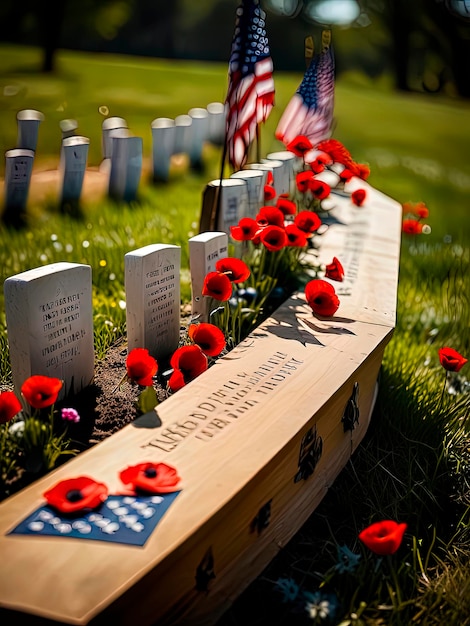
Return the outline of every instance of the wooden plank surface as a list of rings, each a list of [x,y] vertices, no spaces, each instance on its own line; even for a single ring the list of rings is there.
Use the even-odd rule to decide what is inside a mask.
[[[301,294],[295,294],[267,321],[212,368],[157,407],[153,426],[132,424],[0,504],[0,606],[8,619],[22,618],[24,624],[42,618],[70,624],[104,623],[112,618],[120,624],[210,623],[263,568],[314,510],[366,432],[376,390],[376,381],[384,350],[394,330],[401,216],[400,205],[367,187],[370,192],[365,207],[354,207],[348,197],[338,197],[337,217],[349,226],[332,225],[325,236],[320,255],[328,262],[333,254],[342,260],[348,279],[334,285],[343,289],[340,308],[334,318],[317,320]],[[181,492],[143,547],[57,537],[8,535],[8,531],[44,502],[41,494],[59,480],[85,474],[107,484],[111,494],[121,489],[118,474],[124,467],[148,460],[165,462],[176,467],[182,478]],[[323,451],[312,476],[295,482],[303,438],[312,430],[322,439]],[[340,421],[357,381],[360,422],[355,430],[345,433]],[[204,593],[195,589],[195,573],[209,550],[214,560],[215,576]],[[272,522],[260,532],[250,530],[260,509],[270,501]],[[41,572],[32,581],[25,582],[25,572]]]

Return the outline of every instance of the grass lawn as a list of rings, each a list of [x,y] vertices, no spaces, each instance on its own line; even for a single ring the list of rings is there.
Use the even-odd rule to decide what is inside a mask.
[[[438,347],[451,346],[468,358],[470,353],[470,232],[468,216],[470,205],[470,103],[443,97],[395,93],[379,82],[352,75],[339,77],[336,88],[335,137],[344,143],[356,161],[370,164],[370,184],[401,203],[423,201],[429,209],[430,235],[403,236],[396,332],[386,351],[376,410],[367,437],[309,522],[223,620],[223,625],[329,623],[347,625],[414,624],[462,626],[470,624],[470,551],[469,364],[458,374],[446,376],[437,356]],[[16,147],[16,111],[27,108],[39,109],[46,117],[40,128],[34,173],[58,168],[61,119],[77,119],[80,133],[90,138],[89,167],[97,169],[101,161],[101,124],[106,115],[125,117],[133,134],[142,136],[147,163],[151,153],[151,121],[157,117],[176,117],[194,107],[225,99],[228,69],[222,64],[176,62],[60,51],[56,75],[40,75],[38,50],[0,45],[0,150]],[[220,148],[207,147],[204,173],[188,172],[183,165],[174,168],[169,184],[155,186],[143,175],[138,201],[129,205],[114,204],[101,195],[84,198],[83,219],[74,221],[59,214],[52,190],[42,197],[32,181],[28,228],[16,232],[0,227],[0,266],[3,278],[39,265],[63,260],[92,265],[96,356],[101,358],[113,341],[125,333],[124,253],[151,243],[170,243],[182,246],[182,297],[189,301],[187,238],[197,233],[202,192],[207,182],[219,176]],[[400,560],[378,564],[360,550],[356,534],[371,521],[388,518],[409,523]],[[276,106],[261,134],[261,154],[283,148],[273,137],[277,121],[301,79],[301,74],[275,74]],[[298,601],[318,603],[324,594],[341,598],[336,621],[308,617],[303,606],[297,614]],[[0,294],[0,382],[8,383],[10,376],[3,298]],[[358,568],[336,577],[337,546],[346,546],[362,557]]]

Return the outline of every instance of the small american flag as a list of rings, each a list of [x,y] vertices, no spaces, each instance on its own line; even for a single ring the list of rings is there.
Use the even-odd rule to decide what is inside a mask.
[[[275,137],[287,145],[299,135],[307,136],[313,146],[321,141],[330,137],[332,131],[334,104],[334,76],[335,68],[333,52],[331,42],[331,31],[322,31],[322,48],[320,53],[314,56],[297,91],[289,102],[280,119],[275,133]]]
[[[237,8],[235,28],[229,65],[229,85],[226,100],[227,111],[226,132],[226,146],[230,163],[236,169],[241,168],[246,161],[249,147],[255,138],[258,124],[266,120],[274,104],[274,83],[272,73],[273,67],[265,25],[266,13],[259,7],[259,0],[242,0],[242,4]]]

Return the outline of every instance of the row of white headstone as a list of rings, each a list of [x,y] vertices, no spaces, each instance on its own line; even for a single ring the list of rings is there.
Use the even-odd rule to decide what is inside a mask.
[[[65,381],[60,399],[77,393],[92,382],[94,375],[94,329],[92,303],[92,267],[85,264],[59,262],[32,269],[7,278],[4,283],[5,308],[10,359],[14,388],[20,398],[21,384],[31,375],[41,375],[55,377]],[[174,245],[152,244],[125,254],[126,326],[128,349],[145,348],[158,360],[165,363],[178,346],[181,326],[180,274],[181,266],[181,247]],[[208,321],[207,297],[202,296],[203,281],[207,273],[215,270],[216,261],[228,256],[228,237],[226,233],[210,232],[195,236],[189,240],[189,247],[193,316],[201,321]]]
[[[168,181],[171,157],[182,152],[188,155],[191,167],[198,168],[202,165],[202,152],[205,141],[222,146],[225,132],[225,105],[214,101],[205,108],[192,108],[187,114],[178,116],[174,119],[158,118],[151,122],[153,174],[154,181]],[[103,162],[109,164],[109,196],[117,200],[131,201],[136,197],[141,177],[143,152],[143,141],[141,137],[132,136],[126,120],[120,117],[108,117],[102,123],[102,150]],[[25,212],[38,140],[39,127],[45,116],[38,110],[22,110],[17,113],[17,146],[5,152],[5,200],[4,213]],[[79,202],[88,160],[89,138],[76,134],[78,127],[77,120],[61,120],[60,126],[62,135],[60,160],[61,180],[60,205]]]

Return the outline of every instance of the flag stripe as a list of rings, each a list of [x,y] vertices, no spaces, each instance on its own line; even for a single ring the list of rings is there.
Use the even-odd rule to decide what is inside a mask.
[[[229,85],[226,100],[227,109],[226,132],[226,144],[229,161],[234,168],[239,169],[246,162],[249,147],[256,137],[257,124],[266,121],[274,104],[274,83],[272,74],[273,68],[265,26],[265,14],[259,6],[259,0],[242,0],[242,4],[238,7],[229,68]]]

